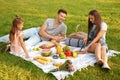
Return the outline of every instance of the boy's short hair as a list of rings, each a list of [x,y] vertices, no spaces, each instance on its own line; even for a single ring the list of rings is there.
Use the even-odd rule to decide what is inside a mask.
[[[58,14],[61,13],[61,12],[66,14],[67,16],[67,11],[63,9],[59,9],[58,12]]]

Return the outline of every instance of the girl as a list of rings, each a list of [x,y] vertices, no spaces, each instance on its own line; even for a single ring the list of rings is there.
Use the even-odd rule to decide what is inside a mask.
[[[22,50],[23,48],[26,58],[30,57],[28,55],[28,54],[27,50],[23,41],[23,32],[21,31],[23,27],[23,25],[24,23],[22,19],[17,16],[15,16],[17,17],[13,20],[10,32],[9,37],[11,43],[10,47],[10,51],[14,53],[18,54],[22,52]]]
[[[86,53],[87,51],[95,53],[96,57],[98,62],[97,63],[102,66],[102,68],[109,70],[110,70],[110,68],[108,64],[107,63],[107,52],[108,48],[106,42],[106,37],[105,39],[107,28],[107,26],[105,22],[103,22],[99,13],[97,10],[92,10],[89,12],[88,23],[88,38],[84,40],[85,44],[86,44],[85,51]]]

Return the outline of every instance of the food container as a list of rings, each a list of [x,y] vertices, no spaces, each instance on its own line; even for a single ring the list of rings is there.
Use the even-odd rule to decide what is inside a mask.
[[[53,65],[57,67],[59,67],[66,61],[63,59],[54,59],[54,64]]]

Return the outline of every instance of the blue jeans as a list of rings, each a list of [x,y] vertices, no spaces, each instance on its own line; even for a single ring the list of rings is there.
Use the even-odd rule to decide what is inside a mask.
[[[25,41],[25,45],[33,46],[41,41],[40,36],[38,34],[40,28],[29,28],[31,29],[27,29],[23,31],[24,33],[24,37],[23,38],[28,40]],[[5,35],[5,36],[0,37],[0,42],[5,42],[9,41],[9,35]]]

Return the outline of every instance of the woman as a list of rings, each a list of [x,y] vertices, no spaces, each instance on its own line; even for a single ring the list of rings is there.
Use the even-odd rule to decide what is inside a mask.
[[[86,44],[85,50],[85,54],[88,50],[88,52],[92,52],[95,53],[97,59],[97,63],[102,66],[102,68],[109,70],[110,70],[110,68],[107,62],[107,52],[108,48],[106,42],[106,37],[105,39],[107,28],[107,24],[104,22],[103,22],[99,13],[97,10],[92,10],[89,12],[88,23],[88,38],[84,40],[85,46]]]

